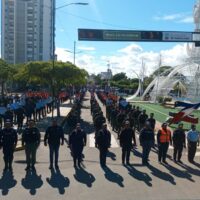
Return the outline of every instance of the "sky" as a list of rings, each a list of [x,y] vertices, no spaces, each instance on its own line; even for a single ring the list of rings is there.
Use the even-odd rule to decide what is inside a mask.
[[[195,27],[193,20],[193,10],[196,0],[110,0],[80,0],[79,2],[86,2],[90,4],[86,6],[71,5],[61,9],[56,9],[56,52],[58,55],[58,60],[69,61],[73,62],[73,53],[66,52],[68,51],[74,52],[74,41],[76,41],[76,64],[82,68],[86,69],[91,74],[98,74],[99,72],[106,71],[108,63],[110,63],[110,67],[113,73],[125,72],[130,77],[135,76],[133,71],[139,74],[141,70],[142,60],[143,60],[145,67],[145,73],[148,75],[158,67],[159,59],[161,54],[162,65],[166,65],[175,66],[184,62],[187,56],[186,48],[186,44],[182,43],[169,43],[137,42],[109,42],[87,41],[78,41],[78,37],[77,28],[107,29],[128,30],[149,30],[172,31],[193,31]],[[57,6],[64,5],[70,2],[78,2],[76,1],[59,0],[57,2]]]
[[[193,31],[195,27],[193,21],[193,10],[196,0],[56,0],[56,7],[72,3],[81,2],[90,4],[86,6],[76,5],[70,5],[56,10],[56,53],[58,57],[58,60],[73,62],[74,40],[76,43],[76,65],[87,70],[91,74],[97,74],[103,71],[106,71],[108,63],[110,63],[110,67],[113,73],[125,72],[129,77],[134,76],[135,72],[140,74],[142,59],[145,66],[145,73],[148,75],[158,67],[159,59],[161,54],[162,65],[166,65],[175,66],[184,62],[187,55],[186,48],[186,44],[180,43],[124,42],[112,42],[78,41],[78,28],[106,29],[129,30],[145,30],[178,31]]]

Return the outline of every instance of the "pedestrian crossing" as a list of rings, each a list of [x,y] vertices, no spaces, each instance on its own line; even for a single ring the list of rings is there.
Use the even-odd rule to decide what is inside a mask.
[[[111,132],[111,148],[120,148],[119,140],[117,138],[117,134],[112,132],[113,131],[109,131]],[[95,135],[93,132],[92,134],[88,134],[87,137],[87,144],[86,146],[91,148],[95,148]],[[139,143],[139,136],[140,135],[136,134],[137,145],[141,145]],[[171,145],[169,145],[169,150],[173,150],[175,148]],[[43,140],[44,137],[42,136],[46,133],[45,132],[41,132],[42,138],[42,142]],[[200,156],[200,152],[197,152],[197,155]],[[198,145],[197,150],[200,150],[200,146],[199,147]],[[155,137],[155,141],[157,141],[156,135]],[[68,141],[68,136],[66,138]]]
[[[90,134],[88,137],[89,140],[88,141],[89,147],[95,147],[95,134]],[[113,134],[111,134],[111,148],[116,148],[120,147],[118,143],[117,138],[116,140]]]

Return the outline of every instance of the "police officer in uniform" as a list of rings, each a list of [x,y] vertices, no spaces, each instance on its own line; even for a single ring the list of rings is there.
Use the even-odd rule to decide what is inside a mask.
[[[81,164],[82,154],[84,146],[86,146],[87,139],[86,134],[81,128],[80,123],[77,123],[76,128],[70,135],[69,138],[69,145],[71,149],[74,163],[74,167],[76,168],[77,167],[77,163],[78,161],[78,166],[81,167]]]
[[[110,132],[107,128],[107,124],[104,123],[102,127],[103,127],[98,133],[96,140],[98,149],[99,149],[100,153],[100,165],[103,167],[107,166],[106,165],[106,158],[108,150],[108,149],[111,145],[111,136]]]
[[[126,159],[126,164],[129,165],[130,163],[129,164],[130,158],[130,154],[132,147],[132,140],[134,141],[134,145],[136,145],[135,133],[131,127],[130,129],[130,123],[129,121],[125,121],[125,127],[121,132],[119,137],[120,143],[121,148],[122,146],[122,163],[124,166],[125,162],[125,157]]]
[[[147,121],[145,122],[145,126],[140,132],[140,138],[139,136],[140,143],[142,147],[143,150],[142,155],[142,164],[145,165],[149,165],[148,161],[149,155],[150,152],[152,147],[154,146],[155,140],[154,136],[154,132],[152,128],[150,123]]]
[[[182,155],[183,147],[186,147],[186,141],[185,132],[183,128],[183,124],[181,122],[178,126],[178,127],[173,133],[173,137],[172,137],[174,149],[174,153],[173,157],[175,163],[176,162],[182,163],[181,159]],[[177,158],[178,155],[178,160]]]
[[[27,166],[25,169],[25,170],[29,170],[31,168],[35,171],[36,156],[36,152],[39,146],[40,142],[40,133],[38,128],[36,126],[35,128],[35,123],[32,119],[28,124],[28,128],[25,129],[22,135],[22,143],[23,147],[25,145],[26,162]]]
[[[156,120],[154,118],[154,113],[150,113],[150,117],[146,120],[150,123],[150,125],[153,131],[155,130]]]
[[[194,164],[195,163],[194,159],[196,152],[197,148],[197,144],[199,147],[199,133],[196,129],[196,127],[193,123],[191,126],[191,131],[190,129],[188,133],[187,133],[188,149],[188,160],[189,162]]]
[[[63,145],[64,145],[64,135],[63,128],[57,124],[57,120],[55,119],[52,120],[52,125],[47,128],[44,138],[44,145],[47,146],[47,142],[48,142],[50,154],[50,164],[49,169],[51,170],[53,169],[53,165],[54,157],[55,155],[55,168],[58,169],[59,169],[58,163],[59,153],[60,144]]]
[[[167,127],[167,123],[163,123],[161,128],[158,132],[157,136],[158,148],[159,152],[158,153],[158,159],[159,163],[163,162],[165,164],[169,164],[166,161],[167,152],[169,147],[170,142],[172,144],[171,132]]]
[[[5,166],[4,171],[8,170],[12,171],[12,164],[14,156],[14,151],[16,147],[18,139],[16,129],[15,131],[12,127],[12,124],[10,120],[6,120],[8,121],[5,121],[5,126],[3,130],[1,131],[0,138],[0,147],[3,147],[4,160]]]

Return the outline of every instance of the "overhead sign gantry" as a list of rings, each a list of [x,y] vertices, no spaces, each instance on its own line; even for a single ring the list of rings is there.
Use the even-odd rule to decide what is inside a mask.
[[[191,32],[171,31],[149,31],[129,30],[114,30],[94,29],[78,29],[78,39],[83,41],[131,41],[152,42],[195,42],[195,43],[198,47],[200,43],[200,32]]]

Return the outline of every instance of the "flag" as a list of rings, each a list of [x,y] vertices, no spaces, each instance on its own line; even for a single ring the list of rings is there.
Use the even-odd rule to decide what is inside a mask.
[[[192,116],[191,117],[191,113],[195,110],[196,110],[200,107],[200,103],[194,104],[183,102],[177,101],[176,103],[175,101],[175,105],[176,109],[178,107],[182,107],[181,111],[175,114],[173,118],[172,119],[170,124],[175,124],[180,122],[181,121],[187,122],[195,124],[199,123],[198,122],[198,118],[196,118]]]

